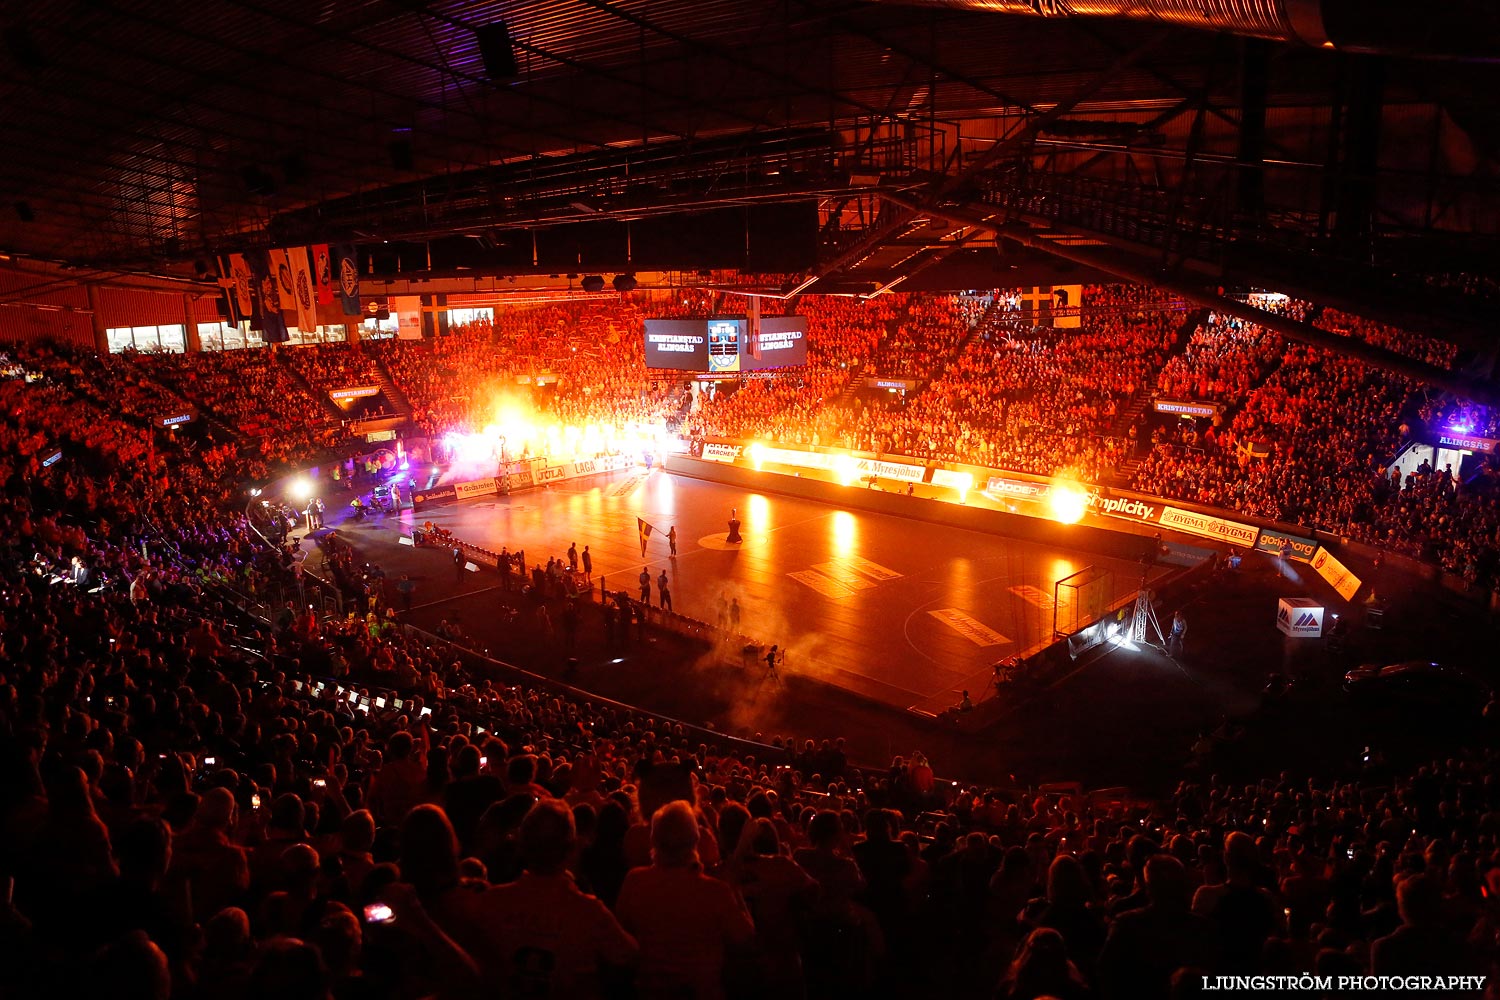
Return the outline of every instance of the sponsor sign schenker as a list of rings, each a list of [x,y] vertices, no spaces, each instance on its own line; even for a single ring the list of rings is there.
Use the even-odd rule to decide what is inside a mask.
[[[1319,546],[1315,540],[1269,530],[1261,530],[1255,545],[1256,550],[1300,562],[1310,562]]]
[[[1250,547],[1255,544],[1259,531],[1256,527],[1172,507],[1167,505],[1162,511],[1160,522],[1163,526],[1188,533],[1220,540],[1242,547]]]

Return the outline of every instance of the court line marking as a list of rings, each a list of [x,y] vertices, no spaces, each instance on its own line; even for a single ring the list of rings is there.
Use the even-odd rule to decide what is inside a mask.
[[[812,569],[817,571],[847,587],[852,590],[863,590],[873,588],[876,584],[867,579],[845,564],[837,561],[813,564]]]
[[[926,611],[928,615],[943,623],[963,637],[981,647],[1012,644],[1012,640],[987,626],[962,610],[955,608],[944,608]]]
[[[901,578],[903,574],[857,555],[840,556],[840,561],[845,562],[856,571],[872,578],[879,582],[885,582],[896,579]]]
[[[801,570],[785,574],[812,589],[821,595],[833,599],[842,599],[853,595],[855,591],[836,580],[826,576],[814,570]]]
[[[1045,611],[1055,610],[1056,604],[1053,597],[1040,588],[1030,584],[1022,584],[1009,587],[1009,592],[1021,598],[1027,602]]]

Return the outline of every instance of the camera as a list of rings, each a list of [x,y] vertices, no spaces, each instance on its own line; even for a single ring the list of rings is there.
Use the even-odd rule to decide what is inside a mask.
[[[384,903],[377,902],[366,905],[364,909],[364,918],[368,923],[377,924],[391,923],[395,918],[394,912],[390,906]]]
[[[259,810],[262,804],[262,800],[259,793],[254,793],[250,798],[250,803],[252,810]]]

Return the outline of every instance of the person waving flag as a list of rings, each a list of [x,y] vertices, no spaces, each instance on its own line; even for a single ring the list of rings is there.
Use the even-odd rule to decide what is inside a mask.
[[[649,538],[655,530],[651,524],[638,517],[638,532],[641,548],[642,557],[645,555]]]

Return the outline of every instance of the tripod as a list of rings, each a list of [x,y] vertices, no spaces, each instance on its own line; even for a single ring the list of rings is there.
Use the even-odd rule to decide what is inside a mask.
[[[779,665],[784,665],[785,657],[785,651],[779,651],[774,645],[765,658],[766,666],[766,677],[775,682],[778,687],[784,687],[778,668]]]
[[[1144,572],[1134,609],[1131,631],[1131,641],[1155,648],[1167,655],[1167,643],[1159,624],[1152,602],[1152,593],[1146,586],[1147,580]]]

